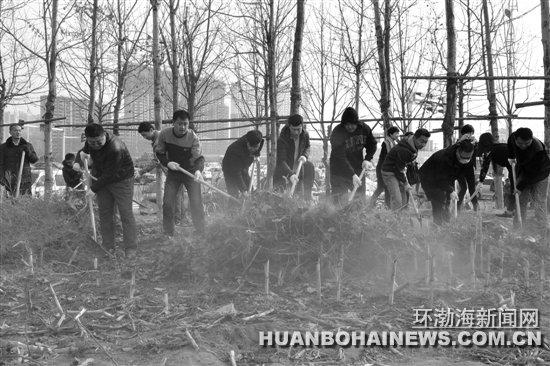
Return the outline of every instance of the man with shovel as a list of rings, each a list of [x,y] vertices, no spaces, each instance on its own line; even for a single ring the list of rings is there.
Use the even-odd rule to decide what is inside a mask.
[[[508,140],[508,155],[512,169],[515,169],[516,179],[514,190],[514,194],[519,196],[519,203],[521,215],[525,223],[527,204],[531,202],[535,212],[535,224],[540,229],[546,230],[548,226],[547,221],[547,204],[548,178],[550,171],[550,160],[545,146],[541,141],[534,137],[532,131],[528,128],[519,128],[511,134]]]
[[[85,128],[86,142],[80,155],[83,163],[91,157],[93,164],[90,191],[96,194],[99,211],[99,217],[103,247],[107,250],[113,250],[115,242],[115,205],[117,206],[122,225],[124,248],[127,257],[133,257],[137,248],[137,239],[136,224],[132,208],[134,173],[134,165],[129,152],[123,141],[116,136],[106,132],[100,124],[92,123]],[[87,164],[83,164],[85,168]]]
[[[450,221],[450,209],[451,200],[458,201],[458,195],[455,189],[455,181],[458,177],[465,176],[465,169],[469,172],[471,168],[469,164],[474,154],[474,146],[469,139],[465,139],[445,149],[440,150],[431,155],[420,168],[420,181],[427,198],[432,204],[433,219],[435,224],[439,225]]]
[[[189,113],[184,110],[178,110],[173,113],[173,126],[162,130],[158,136],[155,148],[155,152],[161,164],[168,168],[164,191],[163,204],[163,223],[164,233],[169,236],[174,236],[174,219],[175,203],[178,191],[183,183],[187,189],[192,220],[196,233],[200,234],[204,232],[204,209],[202,201],[201,188],[199,181],[203,181],[201,172],[204,168],[204,158],[201,154],[201,148],[199,139],[195,132],[189,128]],[[195,175],[194,179],[183,173],[181,169]]]
[[[403,139],[393,148],[387,154],[381,169],[381,174],[390,197],[390,206],[392,210],[400,210],[407,202],[407,197],[406,193],[412,189],[407,180],[405,172],[407,165],[412,164],[416,159],[419,151],[427,144],[430,134],[426,129],[420,128],[414,134],[406,139]]]
[[[311,200],[312,189],[315,175],[315,166],[308,160],[310,151],[310,141],[308,132],[303,127],[303,117],[297,113],[289,117],[288,122],[282,129],[279,137],[277,141],[277,156],[274,174],[274,185],[276,189],[283,190],[287,188],[287,183],[296,185],[301,182],[303,185],[303,198],[307,201]],[[302,162],[300,172],[296,171],[299,165],[301,159]]]
[[[371,161],[377,148],[377,142],[373,135],[370,127],[364,123],[359,121],[357,111],[351,107],[347,107],[342,114],[341,123],[333,129],[330,139],[331,146],[330,165],[330,180],[333,199],[336,204],[345,201],[348,190],[352,190],[355,186],[360,187],[358,191],[360,197],[364,198],[365,194],[365,188],[362,184],[360,176],[362,172],[368,170],[369,166],[372,166]]]
[[[22,195],[26,194],[31,195],[31,171],[30,164],[34,164],[38,161],[38,157],[31,143],[21,137],[22,127],[18,124],[10,124],[9,129],[10,136],[5,143],[0,145],[0,182],[12,196],[16,194],[18,181],[20,182],[19,192]],[[18,178],[23,152],[25,154],[20,180]]]
[[[224,176],[227,192],[234,197],[237,198],[241,195],[247,194],[251,182],[251,178],[249,174],[249,168],[255,158],[259,157],[264,141],[261,131],[257,130],[251,130],[234,142],[229,145],[223,158],[222,163],[222,169]]]

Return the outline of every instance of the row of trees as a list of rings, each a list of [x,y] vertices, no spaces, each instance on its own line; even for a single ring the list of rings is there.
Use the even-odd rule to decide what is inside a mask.
[[[487,0],[414,0],[406,2],[395,0],[333,0],[329,1],[279,0],[228,1],[216,0],[152,0],[148,3],[137,0],[52,0],[32,1],[0,0],[0,122],[7,104],[25,103],[47,89],[48,95],[44,117],[47,121],[54,116],[55,98],[58,92],[88,101],[88,122],[121,121],[122,106],[134,92],[127,89],[129,79],[145,68],[154,67],[154,84],[149,92],[154,93],[156,123],[160,125],[161,99],[170,102],[174,108],[188,108],[193,121],[200,120],[202,111],[212,102],[212,90],[226,84],[239,114],[246,117],[262,117],[271,120],[265,128],[268,136],[277,134],[276,116],[300,112],[313,121],[326,121],[311,126],[324,143],[326,161],[328,154],[328,137],[343,108],[352,104],[362,116],[379,118],[384,129],[395,123],[403,132],[424,125],[427,118],[445,113],[443,127],[445,145],[450,143],[456,117],[466,117],[468,102],[486,96],[491,116],[513,114],[518,90],[516,82],[476,82],[461,77],[467,77],[530,73],[529,59],[519,53],[530,40],[516,34],[517,1],[491,2]],[[449,75],[449,79],[408,80],[405,75]],[[267,150],[273,168],[275,139],[269,139]],[[291,98],[290,110],[277,110],[283,98]],[[491,130],[498,135],[497,119],[492,118]],[[391,116],[404,118],[392,123]],[[530,95],[523,89],[522,99]],[[541,0],[543,10],[548,0]]]

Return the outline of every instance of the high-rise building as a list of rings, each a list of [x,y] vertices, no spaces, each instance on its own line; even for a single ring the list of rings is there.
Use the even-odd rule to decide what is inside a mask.
[[[54,118],[62,117],[66,117],[66,121],[59,121],[58,124],[71,125],[86,123],[88,112],[88,100],[84,99],[78,99],[62,96],[57,96],[55,100]],[[44,95],[40,97],[41,116],[45,115],[45,105],[48,97]],[[70,127],[65,129],[66,131],[72,133],[83,130],[81,127]]]
[[[223,155],[231,141],[222,139],[227,139],[231,137],[231,132],[227,129],[229,122],[217,122],[200,124],[200,120],[225,120],[229,118],[229,107],[226,103],[226,84],[214,79],[208,87],[209,91],[199,103],[204,106],[199,108],[195,116],[195,120],[198,121],[197,126],[199,137],[203,141],[202,146],[203,154],[213,160],[219,160],[220,155]],[[220,139],[216,141],[205,141],[209,139]]]

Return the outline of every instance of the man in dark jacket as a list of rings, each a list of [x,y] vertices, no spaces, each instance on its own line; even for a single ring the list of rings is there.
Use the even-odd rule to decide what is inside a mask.
[[[11,136],[7,139],[5,143],[0,145],[0,185],[3,185],[10,194],[14,195],[16,191],[17,178],[21,162],[22,153],[25,152],[25,156],[24,160],[20,186],[20,195],[31,194],[31,186],[32,184],[30,164],[35,164],[38,160],[37,155],[31,143],[21,137],[22,126],[18,124],[13,124],[9,126],[9,132]]]
[[[222,169],[228,193],[237,198],[241,194],[247,194],[251,179],[249,172],[249,168],[256,157],[259,157],[264,142],[262,134],[259,130],[251,130],[230,145],[227,149],[222,161]]]
[[[462,169],[462,175],[458,176],[457,181],[459,185],[457,208],[460,210],[467,190],[471,196],[476,190],[475,180],[476,158],[479,154],[477,151],[477,143],[474,136],[475,131],[473,125],[467,124],[460,129],[458,142],[465,140],[470,140],[474,146],[474,156],[466,168]],[[478,207],[478,199],[476,195],[471,201],[475,211],[477,211]]]
[[[289,117],[288,122],[282,129],[279,137],[277,141],[277,154],[276,165],[274,175],[274,186],[278,189],[283,190],[287,188],[287,183],[293,184],[294,182],[303,184],[303,198],[308,201],[311,200],[312,189],[315,175],[315,169],[313,164],[309,161],[310,145],[309,134],[303,127],[303,119],[301,115],[296,114]],[[303,163],[300,173],[297,176],[296,172],[300,159]]]
[[[521,216],[524,221],[526,221],[526,212],[527,204],[531,202],[535,212],[535,219],[537,226],[541,229],[547,228],[547,206],[548,176],[550,172],[550,160],[544,144],[538,139],[533,137],[532,131],[528,128],[518,128],[515,132],[511,134],[508,140],[508,155],[515,165],[517,182],[515,182],[515,192],[519,193]]]
[[[173,126],[162,130],[157,139],[155,150],[157,157],[162,165],[168,168],[164,191],[163,206],[163,223],[164,233],[169,236],[174,236],[174,215],[177,193],[183,183],[186,187],[188,195],[192,220],[196,233],[201,234],[204,230],[204,209],[202,201],[201,187],[197,180],[202,180],[202,171],[204,167],[204,158],[201,153],[201,148],[199,139],[195,132],[189,128],[189,113],[184,110],[178,110],[173,113]],[[195,179],[188,176],[178,170],[180,167],[195,175]]]
[[[364,197],[365,193],[365,187],[361,185],[359,177],[362,169],[367,169],[371,164],[372,159],[377,147],[377,143],[373,135],[370,127],[363,122],[359,122],[358,115],[354,108],[348,107],[343,112],[340,124],[336,126],[332,132],[330,139],[331,144],[330,165],[330,179],[332,190],[332,196],[336,203],[341,202],[348,190],[352,190],[354,186],[362,186],[358,190],[358,196]],[[362,153],[365,148],[365,154]]]
[[[85,127],[86,142],[82,150],[81,157],[82,161],[91,157],[93,164],[91,174],[93,178],[89,190],[97,195],[101,233],[104,247],[109,250],[114,249],[115,239],[115,225],[114,221],[116,204],[121,219],[123,234],[124,249],[127,256],[133,256],[137,247],[137,237],[135,220],[132,209],[134,174],[134,165],[129,152],[123,141],[116,136],[106,132],[101,125],[94,123]]]
[[[62,170],[63,177],[67,187],[75,189],[74,188],[78,186],[82,191],[81,179],[83,175],[81,171],[74,169],[75,158],[75,154],[71,153],[65,154],[65,158],[62,162],[63,167]]]
[[[387,155],[382,166],[382,170],[381,174],[390,197],[390,206],[392,210],[397,210],[403,207],[407,200],[406,192],[410,191],[411,187],[407,180],[405,172],[407,165],[412,163],[417,158],[418,152],[421,149],[427,144],[430,134],[426,129],[421,128],[416,131],[414,135],[400,141]]]
[[[510,181],[510,189],[509,193],[504,196],[512,199],[505,199],[504,202],[506,209],[505,213],[497,216],[509,217],[513,217],[515,208],[515,203],[513,197],[514,192],[513,185],[514,187],[513,179],[512,168],[508,160],[508,145],[505,143],[495,143],[493,135],[488,132],[480,135],[478,146],[478,151],[482,158],[482,164],[479,178],[479,182],[483,183],[486,177],[490,165],[493,164],[493,171],[496,172],[499,167],[505,167],[508,172],[508,178]]]
[[[370,203],[371,207],[375,207],[377,199],[382,192],[384,192],[384,197],[386,206],[390,209],[390,196],[384,183],[382,176],[382,166],[386,157],[388,152],[395,146],[397,145],[399,136],[399,130],[396,126],[391,126],[386,133],[387,135],[381,145],[381,148],[376,168],[377,186],[371,198],[371,202]]]
[[[444,221],[448,222],[450,218],[449,208],[451,199],[457,200],[458,196],[455,190],[455,182],[458,177],[467,175],[463,171],[470,172],[469,167],[470,160],[474,158],[474,146],[468,138],[445,149],[438,151],[428,158],[424,164],[420,167],[420,179],[422,187],[429,201],[431,201],[433,214],[434,223],[441,225]],[[476,179],[473,177],[468,177],[468,179]]]

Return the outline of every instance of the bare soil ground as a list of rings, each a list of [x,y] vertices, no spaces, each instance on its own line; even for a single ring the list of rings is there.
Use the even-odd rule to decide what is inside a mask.
[[[336,302],[336,282],[330,267],[323,270],[322,301],[318,299],[315,274],[303,269],[281,273],[273,269],[269,295],[265,293],[262,267],[251,267],[246,276],[227,278],[211,276],[192,259],[202,241],[185,228],[177,240],[169,242],[158,232],[161,226],[155,216],[139,216],[139,251],[136,259],[131,261],[119,256],[111,258],[91,242],[81,247],[74,261],[68,265],[69,258],[51,256],[47,250],[31,271],[19,260],[2,260],[0,271],[0,365],[30,364],[37,365],[229,365],[232,350],[238,365],[435,365],[456,365],[507,364],[521,365],[550,364],[550,354],[546,348],[337,348],[293,348],[259,347],[258,331],[281,330],[408,330],[413,322],[413,308],[493,308],[499,306],[497,294],[516,293],[516,308],[539,308],[542,330],[548,335],[550,328],[549,318],[548,287],[542,287],[534,274],[529,284],[519,276],[522,268],[510,266],[502,279],[485,281],[481,274],[475,286],[459,279],[446,278],[444,264],[437,268],[435,285],[426,286],[421,268],[415,276],[406,271],[398,276],[398,288],[393,306],[388,306],[387,275],[378,268],[359,268],[360,276],[346,275],[343,280],[341,302]],[[98,258],[98,270],[94,270],[94,258]],[[410,257],[405,264],[413,267]]]

